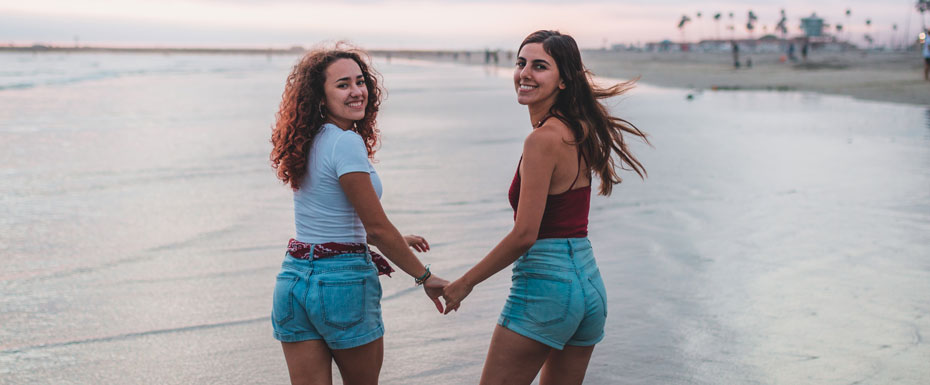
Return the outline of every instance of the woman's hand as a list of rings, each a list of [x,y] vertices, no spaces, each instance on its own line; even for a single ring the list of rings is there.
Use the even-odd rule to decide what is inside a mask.
[[[461,301],[472,291],[473,286],[466,282],[463,277],[445,286],[442,294],[446,304],[445,314],[447,314],[458,309],[461,304]]]
[[[434,275],[431,275],[423,285],[425,293],[434,303],[437,309],[441,313],[443,313],[443,306],[439,299],[439,297],[443,295],[443,290],[449,282]]]
[[[426,239],[418,235],[411,234],[409,235],[404,235],[403,237],[407,244],[409,246],[419,252],[425,252],[429,251],[430,247]]]

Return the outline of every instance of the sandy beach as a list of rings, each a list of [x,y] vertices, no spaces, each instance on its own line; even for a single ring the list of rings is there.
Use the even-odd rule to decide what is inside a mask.
[[[584,381],[587,385],[848,384],[926,385],[929,379],[930,273],[927,236],[930,230],[930,114],[925,106],[864,100],[813,93],[753,91],[697,92],[648,84],[656,75],[644,73],[642,84],[609,106],[649,134],[652,147],[631,139],[630,146],[649,172],[645,181],[626,171],[611,197],[592,196],[589,234],[605,284],[608,315],[605,338],[594,352]],[[281,384],[289,381],[281,346],[272,336],[271,299],[287,240],[294,235],[293,196],[268,167],[269,134],[286,77],[299,54],[66,52],[0,54],[0,201],[0,384]],[[382,205],[398,230],[427,237],[432,251],[421,256],[441,278],[457,278],[486,254],[514,225],[507,195],[531,123],[526,109],[515,101],[507,55],[498,56],[500,67],[452,64],[407,59],[395,53],[391,61],[374,58],[388,92],[378,118],[383,140],[375,164],[384,186]],[[512,284],[509,268],[477,286],[458,312],[441,317],[409,277],[381,278],[385,352],[381,385],[474,385],[480,377],[491,336]],[[621,63],[617,58],[588,55],[590,64],[603,76],[602,63]],[[691,64],[651,62],[644,55],[642,65],[651,68],[685,68]],[[483,52],[471,53],[472,62],[483,61]]]
[[[740,69],[734,69],[730,53],[671,52],[662,53],[588,50],[583,53],[585,64],[598,76],[628,79],[640,76],[642,83],[660,86],[704,90],[768,90],[814,92],[826,94],[853,96],[858,99],[922,105],[930,105],[930,82],[923,80],[923,62],[919,52],[812,52],[806,62],[780,62],[781,53],[741,54],[739,59],[743,64]],[[484,53],[459,54],[430,52],[401,52],[392,54],[398,57],[448,61],[477,64],[484,64]],[[511,52],[500,52],[498,56],[498,65],[509,66],[515,54]],[[745,66],[746,58],[752,58],[752,68]]]

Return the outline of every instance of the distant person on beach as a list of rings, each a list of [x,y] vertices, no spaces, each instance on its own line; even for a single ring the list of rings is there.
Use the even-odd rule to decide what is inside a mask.
[[[739,48],[738,44],[734,41],[731,41],[731,48],[733,59],[733,64],[736,69],[740,68],[739,55]]]
[[[930,80],[930,30],[925,31],[925,36],[922,46],[922,51],[924,59],[924,74],[925,80]]]
[[[571,36],[546,30],[531,33],[519,46],[513,78],[518,102],[528,107],[532,129],[524,141],[522,156],[510,188],[509,197],[515,220],[512,230],[479,262],[461,277],[445,288],[446,312],[456,310],[475,286],[514,263],[511,292],[493,333],[480,384],[530,384],[541,370],[540,385],[582,383],[595,344],[603,339],[607,312],[605,288],[587,236],[587,228],[593,177],[600,177],[599,194],[609,195],[614,185],[621,182],[618,170],[628,167],[644,178],[645,171],[627,147],[624,134],[646,139],[646,135],[627,121],[611,115],[599,100],[622,94],[634,86],[632,81],[603,88],[595,84],[583,65],[577,44]]]
[[[443,308],[438,299],[446,282],[432,274],[410,250],[428,251],[430,247],[424,238],[414,235],[402,236],[388,219],[379,201],[382,190],[381,180],[369,161],[379,140],[376,121],[382,94],[376,74],[367,62],[368,54],[339,43],[334,49],[317,49],[306,54],[288,76],[272,135],[273,149],[270,158],[279,179],[293,188],[296,239],[291,239],[274,289],[272,319],[275,338],[281,341],[292,384],[332,384],[332,360],[337,364],[345,384],[377,384],[383,358],[383,326],[380,303],[382,291],[378,275],[394,272],[384,257],[368,248],[373,244],[402,270],[414,278],[417,285],[422,285],[441,313]]]

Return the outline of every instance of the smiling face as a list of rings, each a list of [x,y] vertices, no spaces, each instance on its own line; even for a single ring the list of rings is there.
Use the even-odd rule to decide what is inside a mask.
[[[327,121],[335,124],[344,130],[352,128],[354,122],[364,118],[368,95],[365,78],[358,64],[353,59],[340,59],[329,65],[325,72],[324,92],[325,96],[324,106]]]
[[[550,105],[554,104],[558,92],[566,87],[561,79],[555,61],[544,49],[542,43],[530,43],[523,46],[519,53],[513,77],[518,102],[523,105],[543,105],[539,103]]]

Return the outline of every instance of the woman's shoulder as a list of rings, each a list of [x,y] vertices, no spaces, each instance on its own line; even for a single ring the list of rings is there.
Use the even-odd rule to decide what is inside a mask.
[[[559,146],[562,142],[562,132],[556,127],[544,125],[535,129],[527,135],[524,141],[523,151],[525,155],[530,153],[545,154],[557,151]]]
[[[336,126],[331,124],[328,124],[324,126],[326,132],[334,147],[356,147],[360,146],[363,148],[365,147],[364,140],[358,133],[352,130],[343,130]]]
[[[325,124],[318,135],[313,144],[313,150],[316,159],[324,164],[329,164],[332,162],[339,162],[339,159],[348,158],[355,158],[362,157],[367,158],[367,151],[364,141],[360,135],[351,130],[343,130],[332,124]]]
[[[524,143],[524,147],[532,146],[533,147],[540,147],[543,149],[554,149],[564,142],[566,134],[570,135],[571,131],[565,123],[558,119],[548,119],[543,125],[535,129],[529,134],[528,134]]]

